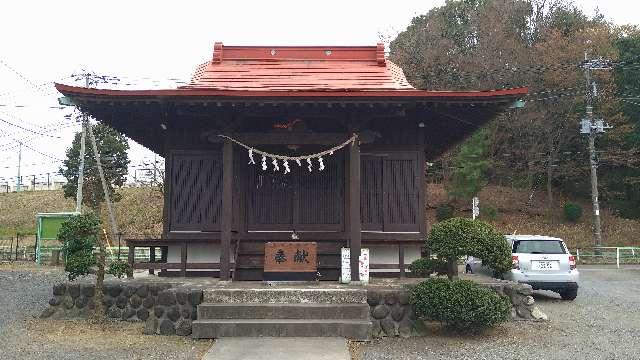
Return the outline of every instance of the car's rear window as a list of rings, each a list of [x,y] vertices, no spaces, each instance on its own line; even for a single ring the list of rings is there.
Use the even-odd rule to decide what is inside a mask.
[[[562,241],[542,240],[518,240],[513,242],[513,253],[545,254],[564,254],[565,250],[563,246]]]

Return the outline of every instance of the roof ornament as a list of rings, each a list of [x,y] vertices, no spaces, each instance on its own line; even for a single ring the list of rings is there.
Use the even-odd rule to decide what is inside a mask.
[[[215,42],[214,45],[214,50],[213,54],[212,63],[217,64],[218,64],[222,62],[223,50],[223,43],[221,42]]]

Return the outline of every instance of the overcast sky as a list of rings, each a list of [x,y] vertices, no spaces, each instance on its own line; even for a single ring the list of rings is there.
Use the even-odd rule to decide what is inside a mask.
[[[71,74],[85,68],[100,74],[118,76],[125,83],[138,87],[176,87],[176,82],[168,79],[187,79],[197,64],[210,59],[214,40],[231,45],[374,45],[382,34],[393,34],[404,29],[414,16],[426,13],[430,8],[444,4],[444,0],[398,1],[239,1],[170,1],[174,6],[163,6],[160,1],[4,1],[0,20],[0,185],[14,182],[17,172],[18,156],[17,139],[25,143],[22,153],[22,174],[29,177],[24,182],[31,183],[31,175],[38,175],[38,181],[46,180],[46,174],[56,172],[74,133],[79,128],[63,117],[71,111],[56,108],[58,95],[50,82],[57,81],[69,83]],[[592,15],[597,7],[610,20],[617,24],[640,24],[640,0],[577,0],[577,4],[588,14]],[[133,143],[130,158],[133,166],[138,166],[145,160],[153,160],[153,153]]]

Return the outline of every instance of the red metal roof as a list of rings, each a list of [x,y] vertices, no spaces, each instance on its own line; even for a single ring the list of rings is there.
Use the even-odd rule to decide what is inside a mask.
[[[369,91],[402,90],[415,90],[408,82],[400,68],[384,58],[384,45],[351,47],[313,46],[308,47],[278,46],[225,46],[221,43],[215,43],[212,60],[202,64],[197,68],[190,83],[180,88],[187,89],[199,89],[253,91]]]
[[[452,98],[458,100],[502,101],[523,95],[528,92],[527,87],[481,91],[439,91],[417,90],[409,84],[400,68],[384,57],[384,44],[373,46],[311,46],[307,47],[291,46],[225,46],[221,43],[215,43],[212,59],[197,68],[189,84],[175,89],[149,90],[127,90],[97,89],[55,84],[57,90],[68,96],[94,96],[127,99],[146,97],[200,97],[223,98],[367,98],[388,99],[397,98],[436,101]]]

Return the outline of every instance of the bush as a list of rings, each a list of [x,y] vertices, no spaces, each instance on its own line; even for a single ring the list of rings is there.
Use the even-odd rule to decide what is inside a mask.
[[[497,325],[509,319],[512,305],[508,298],[480,285],[468,280],[459,280],[451,281],[446,279],[438,278],[424,281],[413,288],[410,297],[410,301],[417,316],[421,319],[439,321],[451,326],[458,330],[474,329],[480,329]]]
[[[497,276],[507,271],[512,268],[511,251],[505,237],[490,225],[481,221],[464,218],[452,218],[436,224],[432,228],[429,236],[427,239],[427,247],[441,259],[457,259],[463,256],[468,255],[481,259],[484,264],[495,270]]]
[[[497,214],[497,209],[491,206],[484,206],[480,208],[480,215],[485,219],[489,220],[493,220],[496,218]]]
[[[428,276],[433,273],[446,274],[446,262],[439,259],[419,258],[411,263],[408,268],[413,275],[422,276]]]
[[[454,209],[451,205],[447,204],[440,204],[436,209],[436,218],[439,222],[440,221],[446,220],[453,217]]]
[[[578,204],[570,202],[566,202],[564,206],[564,216],[565,220],[566,220],[573,223],[577,223],[580,219],[583,211],[581,206]]]
[[[69,281],[72,281],[79,276],[87,275],[94,272],[97,261],[95,254],[93,252],[94,247],[97,243],[97,237],[99,233],[100,220],[94,214],[81,214],[70,218],[66,221],[62,223],[58,234],[58,238],[62,243],[62,250],[65,261],[65,270],[68,274]]]
[[[127,261],[118,260],[111,263],[107,271],[106,272],[120,279],[126,276],[133,276],[133,270]]]

